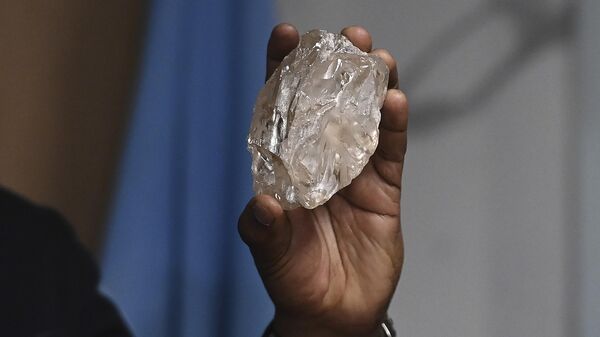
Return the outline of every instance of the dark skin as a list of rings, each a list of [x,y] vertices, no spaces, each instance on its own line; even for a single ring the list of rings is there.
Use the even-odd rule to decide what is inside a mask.
[[[406,148],[408,111],[406,97],[398,88],[398,77],[394,58],[384,49],[372,49],[371,35],[362,27],[353,26],[342,29],[342,34],[363,51],[377,55],[385,61],[390,71],[388,90],[383,107],[378,148],[361,174],[348,186],[334,195],[327,203],[312,210],[300,208],[285,212],[275,199],[266,195],[258,195],[250,201],[240,217],[238,228],[242,238],[250,247],[258,270],[276,309],[273,325],[274,332],[280,337],[361,337],[380,336],[380,324],[384,319],[400,275],[403,259],[403,244],[400,222],[400,203],[402,172]],[[274,28],[269,41],[267,53],[267,79],[271,75],[282,60],[299,42],[298,30],[288,24],[280,24]]]

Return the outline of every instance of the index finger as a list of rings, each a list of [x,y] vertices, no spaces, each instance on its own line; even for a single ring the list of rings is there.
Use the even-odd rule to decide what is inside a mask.
[[[372,46],[372,39],[370,33],[364,28],[360,26],[351,26],[344,28],[340,33],[345,36],[357,47],[364,52],[371,52]]]
[[[382,59],[386,64],[389,70],[389,74],[388,87],[390,89],[395,88],[393,89],[398,89],[398,74],[396,62],[394,58],[390,53],[390,52],[384,49],[375,49],[370,53],[376,55]]]
[[[267,48],[267,57],[266,80],[270,77],[286,55],[298,45],[299,41],[299,35],[297,30],[293,25],[286,23],[280,23],[273,28],[269,40]]]

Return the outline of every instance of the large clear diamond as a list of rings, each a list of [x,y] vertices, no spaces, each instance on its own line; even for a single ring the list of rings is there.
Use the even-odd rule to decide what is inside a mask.
[[[252,155],[252,169],[255,193],[273,195],[286,210],[298,207],[314,208],[324,203],[339,190],[348,185],[362,170],[377,147],[379,133],[378,128],[381,117],[380,110],[385,97],[389,71],[383,60],[359,50],[346,37],[321,30],[313,30],[303,35],[298,46],[283,61],[259,93],[254,109],[254,113],[248,139],[248,148]]]

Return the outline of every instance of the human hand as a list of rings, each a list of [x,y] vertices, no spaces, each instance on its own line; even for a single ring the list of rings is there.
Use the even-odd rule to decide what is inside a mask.
[[[400,276],[403,259],[403,244],[400,226],[400,204],[401,180],[407,140],[406,136],[408,112],[406,97],[398,89],[398,75],[393,57],[383,49],[371,49],[372,41],[368,32],[362,27],[347,27],[341,32],[363,51],[378,55],[385,61],[390,71],[387,94],[382,109],[379,143],[376,151],[360,175],[323,205],[311,210],[302,208],[284,211],[275,199],[266,195],[258,195],[250,201],[241,215],[238,226],[241,237],[249,246],[265,286],[276,308],[273,329],[278,336],[285,337],[307,336],[314,337],[362,337],[379,336],[380,323],[384,321],[386,312]],[[280,24],[274,28],[269,41],[267,55],[267,79],[271,75],[282,60],[299,42],[298,30],[287,24]]]

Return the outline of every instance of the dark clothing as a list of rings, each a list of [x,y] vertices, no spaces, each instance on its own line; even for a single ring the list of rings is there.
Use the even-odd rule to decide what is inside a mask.
[[[73,231],[62,217],[54,211],[36,206],[0,187],[0,336],[15,337],[25,336],[46,337],[118,337],[131,336],[112,304],[98,292],[97,287],[99,279],[98,269],[92,257],[78,241]]]

